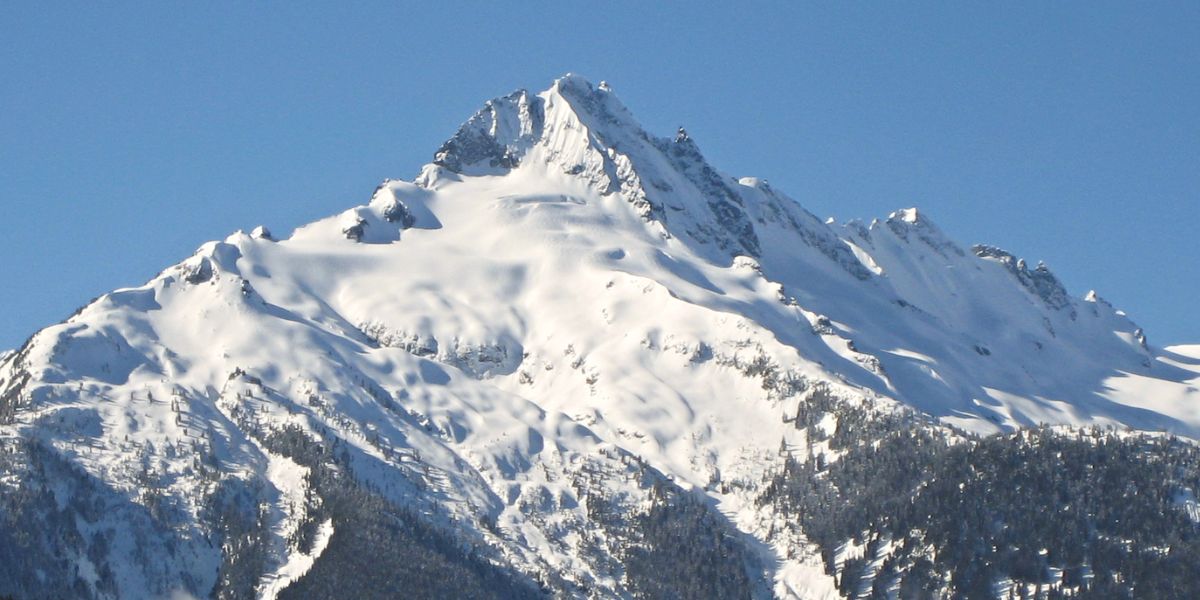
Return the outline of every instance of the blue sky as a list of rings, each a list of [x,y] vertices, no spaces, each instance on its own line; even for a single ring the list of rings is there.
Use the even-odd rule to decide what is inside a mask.
[[[1200,251],[1200,3],[885,3],[835,3],[832,7],[750,3],[736,9],[728,3],[464,3],[453,7],[383,3],[115,3],[107,5],[0,3],[0,225],[0,348],[15,347],[36,329],[64,318],[90,298],[117,287],[140,284],[205,241],[263,223],[278,233],[366,200],[384,177],[411,178],[446,138],[486,100],[521,87],[541,89],[568,70],[609,82],[649,130],[665,135],[684,124],[714,164],[731,174],[764,176],[818,215],[868,219],[916,204],[963,244],[987,242],[1049,265],[1077,296],[1094,288],[1145,327],[1153,344],[1200,342]]]

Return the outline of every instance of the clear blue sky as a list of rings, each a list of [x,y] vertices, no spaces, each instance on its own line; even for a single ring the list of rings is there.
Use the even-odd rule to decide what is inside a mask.
[[[1200,251],[1200,3],[1003,3],[835,3],[834,9],[751,3],[742,8],[694,3],[467,3],[448,8],[439,4],[335,3],[313,8],[301,3],[178,2],[49,4],[0,3],[0,303],[0,348],[16,347],[30,334],[111,288],[140,284],[205,241],[263,224],[284,235],[297,225],[364,201],[383,177],[411,178],[448,136],[487,99],[521,87],[542,89],[564,71],[608,81],[649,130],[665,135],[684,124],[715,164],[731,174],[764,176],[818,215],[867,219],[916,204],[962,243],[987,242],[1050,265],[1077,296],[1093,287],[1145,327],[1152,343],[1200,342]]]

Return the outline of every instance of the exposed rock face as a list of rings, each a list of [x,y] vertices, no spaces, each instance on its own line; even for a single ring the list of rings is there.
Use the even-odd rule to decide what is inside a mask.
[[[979,257],[994,260],[1005,266],[1018,280],[1024,286],[1052,308],[1059,309],[1068,308],[1071,304],[1071,299],[1065,288],[1045,264],[1040,262],[1033,270],[1028,269],[1026,261],[1015,257],[1011,254],[1001,249],[985,245],[974,245],[971,250]]]
[[[444,167],[453,172],[467,174],[472,167],[498,168],[507,170],[517,167],[527,147],[541,135],[544,121],[543,100],[522,89],[507,96],[489,101],[483,109],[463,124],[455,135],[444,143],[434,156],[433,164]]]

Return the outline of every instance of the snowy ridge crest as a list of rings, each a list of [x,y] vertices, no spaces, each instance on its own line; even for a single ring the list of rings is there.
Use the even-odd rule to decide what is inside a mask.
[[[1056,309],[1066,308],[1071,305],[1071,299],[1065,288],[1045,264],[1041,262],[1031,271],[1028,267],[1026,261],[996,247],[984,245],[974,245],[971,251],[978,257],[997,261],[1016,277],[1021,284],[1044,301],[1049,306]]]

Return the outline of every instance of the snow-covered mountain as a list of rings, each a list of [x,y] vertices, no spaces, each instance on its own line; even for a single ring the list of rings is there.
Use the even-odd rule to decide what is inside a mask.
[[[860,576],[867,591],[892,550],[840,540],[836,557],[764,493],[790,462],[838,461],[851,414],[927,431],[948,446],[971,444],[971,434],[1002,434],[1033,425],[1099,426],[1200,438],[1200,346],[1156,348],[1128,317],[1095,294],[1073,297],[1050,270],[992,246],[960,246],[917,209],[898,210],[885,219],[839,224],[821,220],[763,180],[728,176],[709,164],[686,131],[664,139],[645,132],[607,85],[567,75],[539,94],[521,91],[490,101],[449,139],[412,181],[385,180],[366,203],[277,238],[263,227],[208,244],[140,287],[113,291],[38,334],[0,363],[0,492],[0,595],[103,597],[364,597],[445,592],[471,596],[658,597],[658,586],[700,581],[677,596],[834,597],[849,593],[843,567],[856,557],[876,567]],[[669,578],[654,568],[687,564]],[[995,593],[1018,589],[1013,575]]]

